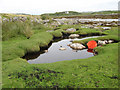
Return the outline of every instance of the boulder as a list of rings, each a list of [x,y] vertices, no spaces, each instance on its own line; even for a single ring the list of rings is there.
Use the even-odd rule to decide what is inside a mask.
[[[77,30],[73,28],[70,28],[65,31],[71,32],[75,32]]]
[[[69,46],[73,49],[77,50],[81,50],[87,47],[85,47],[85,46],[79,43],[73,43],[69,45],[67,46]]]
[[[71,38],[78,38],[80,36],[77,34],[72,34],[68,37]]]

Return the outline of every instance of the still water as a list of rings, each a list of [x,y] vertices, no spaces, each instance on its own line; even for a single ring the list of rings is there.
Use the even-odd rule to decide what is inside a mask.
[[[98,37],[100,36],[94,36],[90,37],[83,38],[77,39],[79,38],[73,39],[59,39],[54,41],[47,50],[49,51],[45,53],[44,50],[39,51],[41,52],[29,53],[24,56],[24,58],[28,60],[28,63],[32,64],[45,63],[49,63],[61,61],[68,60],[78,59],[82,59],[92,57],[94,56],[93,53],[88,52],[87,49],[79,50],[74,50],[68,46],[67,45],[73,42],[70,41],[73,40],[81,40],[89,38],[93,38]],[[62,50],[58,50],[62,47],[62,48],[66,48],[66,50],[60,51]]]

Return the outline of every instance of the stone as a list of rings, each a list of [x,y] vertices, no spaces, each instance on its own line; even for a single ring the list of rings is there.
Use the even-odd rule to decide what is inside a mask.
[[[86,26],[81,26],[81,28],[89,28]]]
[[[13,17],[13,21],[18,21],[19,19],[19,17]]]
[[[49,20],[43,20],[43,22],[44,24],[49,22]]]
[[[79,34],[72,34],[68,37],[71,38],[78,38],[79,36]]]
[[[107,42],[106,40],[104,41],[98,40],[98,44],[100,45],[104,45],[108,43]]]
[[[112,28],[110,27],[100,27],[105,30],[110,30]]]
[[[5,22],[5,21],[9,22],[9,19],[5,18],[3,18],[2,21]]]
[[[112,24],[107,24],[104,26],[112,26]]]
[[[47,51],[49,50],[44,50],[45,53],[49,52]]]
[[[99,27],[94,27],[94,29],[99,29]]]
[[[81,49],[87,48],[85,46],[79,43],[73,43],[69,45],[72,49],[79,50],[83,50]]]
[[[59,48],[59,50],[63,50],[62,51],[67,49],[65,48]]]
[[[55,30],[48,30],[45,32],[53,32]]]
[[[70,28],[65,31],[71,32],[75,32],[77,30],[73,28]]]
[[[108,40],[108,44],[109,43],[115,42],[112,40]]]

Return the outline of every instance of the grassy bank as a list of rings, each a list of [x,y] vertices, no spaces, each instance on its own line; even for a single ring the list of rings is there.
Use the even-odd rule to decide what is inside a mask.
[[[116,52],[118,49],[118,44],[116,43],[112,44],[110,44],[103,47],[100,47],[96,48],[99,53],[99,55],[86,59],[82,59],[67,61],[58,62],[54,63],[46,64],[28,64],[25,60],[18,58],[15,59],[11,61],[3,62],[3,87],[16,88],[26,87],[33,88],[38,88],[42,87],[43,88],[50,87],[50,88],[54,87],[58,87],[63,88],[61,87],[84,88],[108,88],[117,88],[118,86],[118,70],[117,63],[118,57],[118,52]]]

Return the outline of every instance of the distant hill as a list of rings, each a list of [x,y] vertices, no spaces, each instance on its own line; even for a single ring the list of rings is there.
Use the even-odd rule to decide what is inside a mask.
[[[51,13],[41,14],[43,15],[56,16],[73,16],[77,15],[81,16],[86,15],[98,15],[111,14],[117,14],[118,13],[117,9],[116,11],[112,11],[108,10],[110,11],[105,11],[91,12],[83,12],[69,11],[65,11],[61,12]]]

